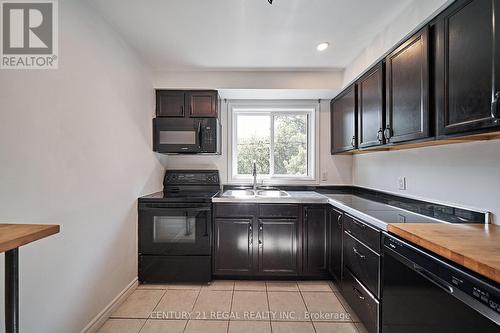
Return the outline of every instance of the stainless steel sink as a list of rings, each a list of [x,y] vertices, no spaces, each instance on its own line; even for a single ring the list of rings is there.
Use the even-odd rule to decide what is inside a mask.
[[[280,190],[276,189],[277,190],[260,190],[256,191],[256,196],[258,197],[277,198],[289,197],[291,195],[285,191]]]
[[[253,198],[255,197],[255,193],[253,190],[249,190],[245,189],[243,190],[229,190],[225,191],[222,195],[222,197],[238,198],[242,199],[249,198]]]

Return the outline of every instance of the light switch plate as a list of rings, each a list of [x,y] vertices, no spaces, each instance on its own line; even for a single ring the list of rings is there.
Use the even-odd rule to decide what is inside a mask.
[[[398,186],[399,190],[406,190],[406,177],[399,177],[398,180]]]

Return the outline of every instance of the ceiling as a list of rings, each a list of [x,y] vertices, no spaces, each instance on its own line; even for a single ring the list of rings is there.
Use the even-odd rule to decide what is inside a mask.
[[[142,57],[155,71],[188,70],[328,70],[345,68],[373,39],[389,23],[413,0],[275,0],[272,6],[265,0],[88,0]],[[332,44],[326,51],[318,52],[315,46],[324,40]]]

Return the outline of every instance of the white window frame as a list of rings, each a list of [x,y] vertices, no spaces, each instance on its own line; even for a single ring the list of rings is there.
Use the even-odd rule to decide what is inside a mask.
[[[240,114],[249,115],[260,115],[265,114],[270,116],[282,112],[289,114],[307,114],[308,118],[307,145],[308,143],[308,174],[303,176],[275,175],[258,175],[257,179],[259,184],[274,184],[278,185],[283,184],[318,184],[319,162],[319,121],[319,105],[318,101],[305,100],[253,101],[233,101],[228,102],[228,171],[228,182],[232,184],[244,184],[253,182],[253,175],[237,175],[237,139],[236,135],[237,127],[237,119],[236,115]],[[273,124],[274,118],[271,117],[271,140],[274,140],[274,128]],[[273,152],[271,152],[271,172],[273,172]]]

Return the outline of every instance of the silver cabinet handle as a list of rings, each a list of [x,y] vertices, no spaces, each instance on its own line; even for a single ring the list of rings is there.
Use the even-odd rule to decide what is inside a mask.
[[[362,294],[356,287],[352,287],[353,290],[356,295],[360,300],[364,300],[365,298]]]
[[[386,140],[389,140],[392,136],[392,128],[391,130],[390,126],[386,126],[386,127],[383,133]]]
[[[500,119],[500,92],[497,92],[495,95],[491,108],[491,113],[492,117],[496,119]]]
[[[342,215],[339,215],[337,219],[337,222],[340,228],[342,226],[342,222],[341,221]]]
[[[252,245],[253,243],[252,225],[249,225],[248,232],[249,241],[249,245]]]
[[[354,149],[356,147],[355,136],[353,136],[351,141],[351,145]]]
[[[381,127],[377,133],[377,138],[380,143],[384,142],[383,141],[384,133],[383,135],[383,130]]]
[[[354,247],[352,248],[354,253],[362,259],[365,259],[365,255],[362,254]]]

